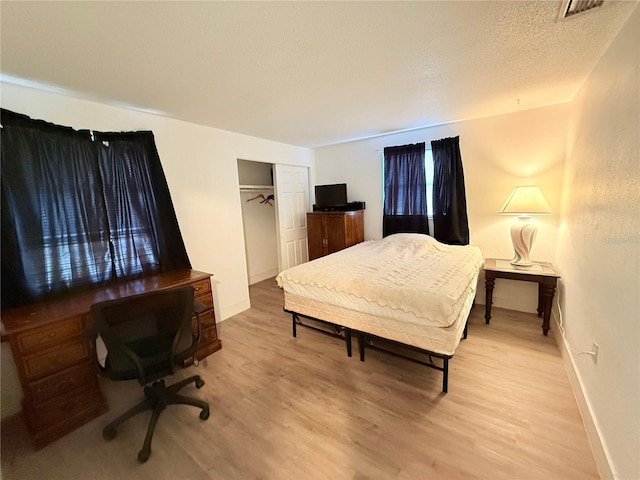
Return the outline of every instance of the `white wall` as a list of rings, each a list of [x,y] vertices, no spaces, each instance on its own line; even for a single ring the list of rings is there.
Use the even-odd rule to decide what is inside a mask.
[[[596,364],[591,357],[567,352],[585,398],[585,407],[589,409],[615,479],[640,479],[640,171],[640,10],[637,6],[635,12],[596,66],[572,103],[567,160],[557,254],[557,263],[561,271],[562,309],[567,342],[578,351],[590,350],[594,340],[600,345]],[[604,469],[600,471],[606,479],[609,475]]]
[[[238,176],[237,159],[253,160],[310,167],[314,161],[312,150],[179,121],[163,117],[10,84],[1,83],[1,104],[3,108],[58,124],[79,128],[106,131],[122,131],[149,130],[153,131],[163,168],[168,182],[180,227],[193,268],[215,274],[212,279],[217,319],[222,320],[250,307]],[[2,416],[16,409],[16,399],[10,400],[9,388],[4,385],[4,372],[6,363],[11,368],[8,344],[2,343],[3,386],[2,391]]]
[[[509,230],[513,218],[496,214],[515,185],[535,184],[540,186],[554,213],[548,217],[537,217],[538,237],[532,251],[532,259],[540,261],[555,261],[554,257],[560,206],[560,195],[566,148],[566,140],[569,109],[568,103],[509,114],[421,129],[316,149],[316,180],[318,184],[347,182],[349,200],[366,200],[365,221],[365,239],[380,238],[382,234],[382,151],[386,146],[423,142],[459,135],[464,169],[471,243],[480,247],[485,257],[511,258],[513,253]],[[537,284],[517,282],[502,279],[497,281],[494,293],[494,305],[534,313],[537,308]],[[477,301],[484,304],[484,281],[481,277]]]

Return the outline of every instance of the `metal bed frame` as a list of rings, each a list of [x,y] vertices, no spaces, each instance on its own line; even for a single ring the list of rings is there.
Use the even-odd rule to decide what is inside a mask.
[[[345,340],[348,358],[352,356],[352,337],[355,332],[358,339],[360,361],[364,362],[365,358],[365,347],[367,347],[394,355],[439,371],[443,372],[443,378],[442,389],[443,393],[448,393],[448,383],[449,361],[454,355],[446,355],[385,338],[369,333],[349,328],[327,321],[292,311],[285,308],[284,311],[292,315],[292,331],[293,337],[297,337],[297,325],[303,326],[330,336],[340,338]],[[427,362],[381,347],[386,343],[392,345],[418,353],[428,355],[429,361]],[[303,323],[300,319],[300,316],[322,324],[330,328],[332,330],[327,330],[308,324]],[[463,332],[463,339],[467,339],[468,325],[468,317]],[[440,365],[433,361],[434,358],[440,359],[443,364]]]

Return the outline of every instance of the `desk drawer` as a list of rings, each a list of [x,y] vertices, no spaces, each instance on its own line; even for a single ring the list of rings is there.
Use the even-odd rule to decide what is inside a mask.
[[[30,380],[45,374],[50,374],[58,371],[81,360],[88,358],[89,354],[85,343],[80,336],[76,341],[65,343],[38,353],[23,357],[23,366],[26,378]]]
[[[29,353],[33,351],[41,349],[50,345],[61,341],[67,338],[72,337],[81,333],[83,329],[83,324],[82,317],[79,316],[52,326],[48,328],[41,328],[36,331],[30,331],[16,336],[16,343],[21,353]]]
[[[215,325],[207,327],[203,327],[202,332],[202,336],[200,344],[202,345],[206,344],[210,344],[218,339],[217,334],[217,330],[215,326]]]
[[[93,363],[91,361],[72,366],[62,371],[48,376],[40,380],[28,384],[25,389],[25,396],[28,396],[33,404],[38,404],[62,397],[71,391],[80,388],[89,388],[93,386],[98,389],[97,373]]]
[[[194,294],[197,296],[206,292],[210,292],[211,290],[211,284],[209,279],[204,279],[206,280],[202,280],[192,283],[194,284],[191,284],[194,289]]]
[[[203,292],[195,296],[195,298],[201,302],[208,308],[213,308],[213,300],[211,292],[210,291],[208,292]]]
[[[86,387],[66,392],[64,396],[59,397],[38,405],[34,405],[29,402],[25,402],[25,407],[28,412],[27,419],[28,426],[32,432],[36,432],[63,425],[77,415],[88,409],[92,408],[101,401],[101,395],[99,391],[90,387]]]
[[[194,355],[194,359],[201,360],[213,353],[221,348],[221,343],[217,336],[217,331],[215,326],[208,328],[204,329],[202,333],[203,333],[202,340],[197,351],[196,351]]]
[[[203,313],[199,315],[199,318],[201,323],[201,327],[203,330],[209,327],[214,326],[215,328],[215,318],[213,310],[208,310]],[[194,335],[197,334],[197,323],[194,315],[192,322],[192,330]]]

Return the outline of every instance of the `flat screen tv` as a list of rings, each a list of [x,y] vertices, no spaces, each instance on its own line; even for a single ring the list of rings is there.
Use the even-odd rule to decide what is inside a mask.
[[[319,210],[330,210],[347,204],[347,186],[345,182],[340,184],[320,185],[315,186],[315,197],[316,199],[315,208]]]

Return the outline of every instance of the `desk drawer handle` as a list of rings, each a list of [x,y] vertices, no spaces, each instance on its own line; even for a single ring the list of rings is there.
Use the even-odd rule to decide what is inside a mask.
[[[52,367],[58,366],[63,360],[63,358],[62,351],[58,351],[51,359],[52,365]]]
[[[52,333],[42,336],[40,340],[40,344],[44,343],[53,339],[57,336],[56,332],[52,332]]]

